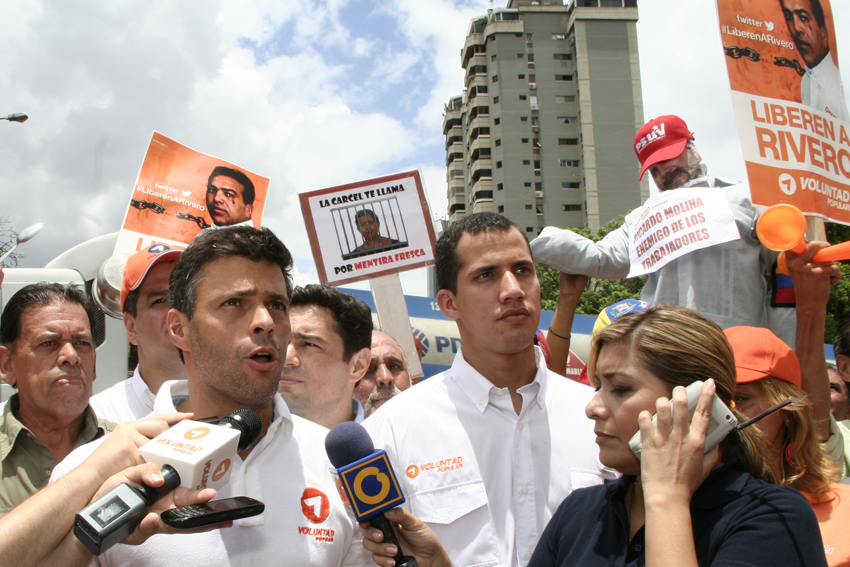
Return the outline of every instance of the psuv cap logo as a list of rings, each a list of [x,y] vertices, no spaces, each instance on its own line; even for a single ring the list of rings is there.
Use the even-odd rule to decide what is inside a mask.
[[[170,247],[166,245],[161,243],[157,243],[149,247],[148,252],[154,254],[158,254],[170,250]]]
[[[358,522],[365,521],[387,510],[397,507],[405,501],[385,451],[377,451],[364,458],[338,470],[342,486],[351,505],[351,510]]]

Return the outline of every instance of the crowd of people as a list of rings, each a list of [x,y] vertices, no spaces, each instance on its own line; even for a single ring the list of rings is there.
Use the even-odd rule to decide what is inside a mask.
[[[836,364],[829,369],[823,349],[827,299],[841,272],[835,264],[812,261],[825,242],[811,242],[802,254],[786,253],[797,301],[771,305],[765,282],[777,256],[760,245],[754,230],[759,211],[751,205],[747,185],[711,180],[683,120],[670,115],[650,121],[636,136],[637,158],[662,192],[690,186],[723,193],[729,202],[741,239],[684,255],[647,276],[641,304],[595,330],[586,375],[591,387],[564,376],[576,307],[589,277],[625,277],[629,268],[628,242],[635,218],[597,244],[567,230],[548,228],[531,244],[512,221],[495,213],[472,214],[446,228],[435,249],[439,309],[457,324],[462,344],[450,369],[413,386],[398,341],[374,327],[370,307],[328,285],[292,286],[292,254],[272,231],[244,225],[204,231],[182,252],[157,243],[129,258],[119,295],[125,326],[139,357],[133,376],[95,396],[94,310],[86,295],[74,287],[45,283],[25,287],[8,302],[0,320],[0,378],[17,388],[0,416],[0,565],[163,565],[167,564],[343,566],[394,565],[396,546],[384,543],[381,531],[352,521],[331,475],[323,440],[330,428],[348,421],[360,422],[394,465],[407,504],[386,514],[396,528],[403,551],[425,566],[708,565],[850,565],[850,487],[840,481],[850,474],[847,382],[850,378],[850,313],[841,319],[835,337]],[[178,489],[158,501],[125,541],[95,558],[72,534],[73,515],[120,482],[162,485],[160,470],[143,459],[138,447],[183,418],[221,416],[247,407],[263,422],[260,438],[233,458],[230,482],[219,491]],[[159,513],[175,507],[243,494],[266,503],[262,515],[183,532],[163,524]],[[560,297],[543,349],[535,345],[542,309],[535,259],[560,270]],[[748,428],[734,429],[714,448],[705,452],[715,398],[742,424],[784,401],[786,405]],[[695,411],[690,411],[685,386],[703,381]],[[226,194],[216,175],[210,178],[210,199]],[[636,433],[642,444],[639,457],[629,445]],[[660,127],[667,135],[646,140],[647,133]]]

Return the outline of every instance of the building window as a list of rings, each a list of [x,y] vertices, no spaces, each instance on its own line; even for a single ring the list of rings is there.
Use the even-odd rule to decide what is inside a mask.
[[[495,96],[493,99],[493,103],[496,104],[500,103],[499,102],[499,96]]]
[[[536,75],[534,74],[530,74],[529,77],[529,82],[535,83],[536,81]]]
[[[498,117],[494,119],[494,125],[499,125],[500,123],[500,118]]]
[[[559,138],[559,145],[578,145],[578,139],[572,138]]]
[[[581,165],[580,164],[579,160],[559,160],[559,165],[562,167],[578,167]]]
[[[495,142],[495,146],[497,147],[501,146],[501,139],[496,139]]]
[[[526,40],[529,41],[533,41],[533,34],[531,33],[527,33],[526,36]]]
[[[539,170],[540,168],[540,163],[542,163],[538,160],[535,160],[534,163],[534,168]]]
[[[534,231],[533,227],[526,227],[526,232],[532,233]]]
[[[534,55],[533,53],[529,53],[527,57],[528,62],[534,62]]]
[[[530,160],[523,160],[523,165],[530,165]]]
[[[575,98],[575,96],[571,96],[557,95],[555,98],[555,102],[558,103],[574,102]]]
[[[522,143],[528,143],[529,141],[529,139],[527,138],[522,138]]]
[[[524,187],[526,187],[530,188],[531,186],[531,182],[524,182]]]
[[[525,79],[525,74],[518,74],[518,79],[523,80],[521,79]]]
[[[532,205],[530,204],[526,204],[525,207],[526,210],[530,210],[532,209]]]
[[[557,53],[553,54],[553,59],[556,60],[570,60],[572,59],[572,55],[568,53]]]
[[[503,183],[498,183],[497,186],[497,190],[501,191],[502,189],[503,191]]]
[[[497,55],[496,54],[492,54],[494,55],[491,55],[491,62],[495,61],[497,59]]]
[[[520,101],[524,101],[527,100],[527,95],[519,95],[519,99]]]
[[[528,117],[526,116],[521,116],[520,119],[521,122],[528,122]]]
[[[496,168],[500,168],[502,167],[502,163],[501,161],[497,161],[496,164]]]
[[[537,191],[541,191],[543,190],[542,183],[543,182],[535,182],[535,190]]]
[[[551,35],[551,39],[554,40],[565,40],[566,38],[566,34],[562,34],[554,33]]]
[[[580,183],[576,182],[561,182],[561,188],[564,189],[579,189],[580,187]]]
[[[500,213],[504,213],[504,206],[498,206],[498,212]]]
[[[494,75],[492,78],[492,82],[498,82],[498,75]],[[557,81],[557,77],[556,75],[556,79]]]
[[[581,211],[582,209],[582,205],[580,204],[565,204],[561,207],[563,207],[563,211],[569,211],[567,212],[576,211]]]
[[[560,124],[564,124],[564,125],[572,123],[576,121],[578,119],[575,117],[557,117],[556,121]]]
[[[558,81],[572,81],[572,75],[555,75],[555,80]]]
[[[535,69],[535,64],[533,63],[528,63],[528,69],[531,70]]]
[[[517,58],[519,59],[523,59],[524,57],[524,53],[517,53]]]

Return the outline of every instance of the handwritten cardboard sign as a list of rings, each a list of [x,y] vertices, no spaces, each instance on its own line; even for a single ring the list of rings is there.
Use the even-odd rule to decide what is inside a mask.
[[[631,226],[629,248],[631,267],[628,278],[655,272],[673,260],[691,252],[740,238],[729,203],[722,190],[706,187],[694,187],[663,192],[649,199],[640,210],[638,220]]]

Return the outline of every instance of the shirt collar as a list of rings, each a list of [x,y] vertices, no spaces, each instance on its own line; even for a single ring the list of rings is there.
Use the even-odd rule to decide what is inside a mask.
[[[352,410],[355,416],[353,421],[356,423],[362,423],[365,418],[365,414],[364,409],[361,403],[356,399],[352,398]]]
[[[19,407],[18,393],[14,393],[9,399],[0,418],[0,462],[4,461],[14,447],[21,433],[34,437],[24,424],[18,420],[14,413]],[[75,448],[97,438],[108,430],[102,426],[89,404],[85,409],[84,428],[77,440]],[[109,424],[104,419],[104,423]]]
[[[140,399],[147,400],[151,402],[155,401],[155,396],[141,375],[140,370],[140,365],[137,364],[132,377],[131,376],[130,383],[134,392],[138,395]]]
[[[457,385],[482,415],[488,404],[491,390],[497,389],[490,381],[467,363],[463,355],[463,348],[460,347],[451,367],[451,373]],[[535,346],[535,360],[538,368],[533,382],[518,389],[523,392],[525,388],[539,388],[536,397],[539,407],[544,408],[548,384],[548,370],[545,364],[542,353],[539,347]]]

